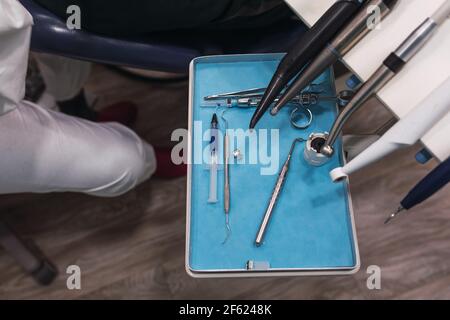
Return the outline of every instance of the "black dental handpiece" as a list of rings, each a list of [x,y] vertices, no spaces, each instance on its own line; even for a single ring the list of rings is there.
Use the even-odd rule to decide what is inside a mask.
[[[309,61],[318,54],[351,19],[358,11],[364,1],[360,0],[340,0],[333,4],[317,22],[299,40],[288,52],[281,61],[270,83],[265,92],[263,97],[252,118],[249,126],[251,129],[255,127],[257,123],[275,99],[289,82],[293,78],[294,78]]]
[[[376,7],[379,9],[380,21],[386,17],[392,10],[395,6],[398,0],[369,0],[365,6],[338,34],[329,45],[328,45],[303,69],[298,77],[289,86],[279,100],[271,110],[271,114],[275,115],[295,96],[305,88],[329,67],[335,63],[354,47],[359,41],[373,29],[368,22],[373,13],[372,8]]]

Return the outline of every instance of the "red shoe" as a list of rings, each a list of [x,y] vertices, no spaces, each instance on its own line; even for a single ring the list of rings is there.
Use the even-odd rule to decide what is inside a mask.
[[[165,147],[152,147],[154,148],[157,165],[155,173],[154,172],[154,177],[164,178],[168,179],[181,177],[187,175],[187,165],[185,164],[177,165],[172,162],[171,157],[171,148]]]
[[[127,102],[121,102],[111,105],[100,110],[97,113],[96,122],[117,122],[122,124],[128,127],[132,126],[137,119],[138,109],[134,103],[126,101]]]

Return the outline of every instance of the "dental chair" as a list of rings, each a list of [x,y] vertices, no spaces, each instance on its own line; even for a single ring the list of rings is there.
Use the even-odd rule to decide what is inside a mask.
[[[100,63],[173,73],[188,73],[190,61],[195,57],[212,54],[217,54],[279,52],[285,52],[290,45],[304,33],[306,29],[305,25],[297,18],[278,24],[269,30],[265,29],[234,32],[228,31],[201,32],[197,31],[155,33],[150,35],[132,39],[120,39],[94,34],[80,30],[68,30],[65,22],[32,0],[19,0],[32,15],[34,19],[34,24],[31,45],[31,50]]]
[[[5,222],[3,218],[0,218],[0,244],[22,267],[29,274],[41,285],[48,285],[53,281],[57,274],[57,269],[50,260],[46,258],[42,252],[31,239],[25,239],[14,230],[9,224]]]
[[[278,52],[285,52],[295,40],[299,38],[306,30],[305,25],[297,19],[292,19],[278,24],[271,29],[228,32],[201,33],[197,32],[158,33],[133,39],[122,39],[103,36],[80,30],[68,30],[65,22],[32,0],[19,0],[26,9],[30,12],[34,19],[31,43],[31,51],[58,55],[76,59],[111,65],[179,74],[188,74],[190,61],[196,57],[214,54],[232,54]],[[43,256],[36,246],[23,239],[12,230],[10,226],[0,219],[0,245],[6,249],[39,284],[48,285],[56,276],[57,270],[50,261]]]

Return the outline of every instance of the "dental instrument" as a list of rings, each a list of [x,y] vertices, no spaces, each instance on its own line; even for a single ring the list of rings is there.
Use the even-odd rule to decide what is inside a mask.
[[[413,145],[419,140],[440,120],[450,111],[450,78],[449,78],[413,109],[402,119],[390,129],[379,139],[352,160],[342,167],[337,168],[331,171],[330,175],[333,181],[338,181],[346,177],[350,174],[398,149]]]
[[[249,127],[252,130],[266,111],[285,87],[311,59],[317,55],[326,45],[347,23],[356,13],[360,8],[363,1],[357,0],[341,0],[334,3],[316,23],[299,40],[288,52],[281,61],[250,122]]]
[[[230,193],[229,170],[229,138],[227,130],[228,130],[228,122],[224,115],[227,110],[224,110],[221,115],[221,117],[225,124],[225,131],[224,136],[223,147],[224,169],[224,206],[226,229],[226,237],[222,244],[225,244],[229,238],[231,234],[231,229],[229,220],[230,202]]]
[[[218,139],[219,135],[218,130],[218,122],[217,115],[214,113],[212,117],[210,128],[210,145],[209,143],[210,149],[210,179],[209,192],[208,203],[218,203],[217,194],[217,185],[218,163],[218,154],[217,156],[218,148]]]
[[[255,107],[260,103],[262,95],[261,91],[266,88],[260,88],[258,89],[252,89],[221,94],[210,95],[205,97],[203,102],[201,103],[201,107],[238,107],[240,108]],[[347,105],[349,101],[353,98],[354,94],[353,90],[344,90],[339,92],[337,96],[324,96],[320,95],[321,91],[311,90],[305,91],[293,97],[290,102],[293,104],[299,104],[303,106],[308,106],[317,104],[321,101],[331,101],[336,100],[339,106],[343,107]],[[309,85],[310,89],[316,88],[315,85]],[[273,101],[277,102],[278,98]]]
[[[302,142],[306,141],[302,138],[298,138],[293,141],[288,155],[286,160],[281,169],[273,191],[267,208],[260,226],[256,237],[255,242],[256,246],[261,246],[271,217],[279,196],[287,176],[291,159],[295,146],[297,142]]]
[[[205,100],[201,103],[201,107],[229,107],[248,108],[255,107],[261,102],[261,97],[256,95],[251,97],[246,96],[238,97],[240,96],[231,97],[227,97]],[[301,93],[292,99],[290,103],[296,104],[300,104],[304,106],[308,106],[316,104],[321,100],[339,99],[341,97],[322,97],[317,94],[313,93]]]
[[[313,115],[310,109],[305,106],[299,102],[292,102],[296,107],[291,111],[290,116],[290,122],[293,127],[297,129],[305,129],[309,127],[312,123],[313,119]],[[210,107],[221,108],[219,107],[231,108],[235,107],[240,108],[249,108],[257,106],[258,101],[257,99],[249,98],[241,98],[237,99],[233,98],[227,98],[220,100],[206,101],[202,103],[201,107]],[[307,98],[308,103],[316,102],[316,98],[312,97]],[[299,119],[303,119],[306,118],[306,121],[300,124]]]
[[[440,190],[450,182],[450,157],[447,160],[443,162],[433,170],[413,188],[401,202],[399,207],[396,212],[392,213],[385,222],[385,225],[397,217],[400,213],[410,209],[426,200],[436,193]]]
[[[204,97],[204,100],[214,100],[226,98],[237,98],[262,97],[267,88],[263,87],[264,88],[254,88],[238,91],[209,95]],[[314,93],[318,94],[324,91],[323,86],[322,88],[322,83],[312,83],[304,89],[310,93]]]
[[[319,101],[336,101],[339,106],[344,107],[352,99],[354,92],[350,90],[343,90],[336,96],[322,96],[318,93],[306,92],[301,93],[290,102],[294,107],[290,114],[290,122],[293,127],[297,129],[306,129],[312,124],[313,118],[313,114],[307,106],[315,105],[319,103]],[[260,101],[260,96],[258,96],[256,92],[262,89],[251,89],[249,90],[207,96],[201,104],[201,107],[211,107],[218,108],[222,107],[229,108],[249,108],[256,107]],[[300,123],[298,119],[306,119],[306,120]]]
[[[370,0],[365,6],[353,19],[315,59],[301,72],[299,77],[289,86],[273,108],[270,113],[275,116],[280,110],[284,106],[294,97],[310,83],[315,79],[327,68],[334,64],[348,52],[375,27],[369,24],[368,20],[373,14],[375,8],[379,8],[379,22],[390,13],[396,4],[398,0]]]
[[[246,90],[229,92],[225,93],[217,94],[206,96],[205,95],[204,100],[211,100],[227,98],[232,98],[249,97],[262,96],[264,91],[267,89],[265,88],[251,88],[253,89],[248,89]]]
[[[353,113],[361,107],[365,101],[366,101],[387,84],[415,55],[432,37],[447,18],[450,13],[450,0],[447,0],[433,15],[425,20],[419,27],[415,29],[399,47],[386,58],[383,63],[378,69],[361,87],[356,93],[354,97],[336,119],[328,135],[327,140],[321,149],[321,153],[329,157],[334,153],[333,146],[344,125]]]

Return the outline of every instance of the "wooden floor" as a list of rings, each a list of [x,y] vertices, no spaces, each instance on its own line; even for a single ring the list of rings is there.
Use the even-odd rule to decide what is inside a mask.
[[[352,276],[334,277],[200,280],[189,278],[184,269],[185,219],[185,178],[168,181],[152,179],[124,196],[114,199],[104,199],[75,194],[0,196],[2,215],[23,234],[32,238],[54,262],[60,270],[60,275],[54,284],[48,287],[40,287],[16,265],[10,256],[0,249],[0,298],[5,299],[71,299],[75,298],[164,299],[178,298],[235,299],[370,299],[392,298],[435,299],[450,298],[450,191],[448,187],[427,202],[388,226],[382,225],[386,215],[397,206],[398,202],[414,183],[424,176],[436,163],[421,166],[413,160],[418,147],[394,154],[381,163],[374,164],[352,176],[351,185],[362,265],[361,271]],[[137,133],[155,145],[170,145],[170,134],[173,129],[187,126],[187,83],[151,83],[127,79],[108,69],[96,66],[87,88],[102,97],[101,105],[125,99],[134,100],[140,106],[140,117],[136,127]],[[358,114],[351,128],[355,132],[367,131],[367,124],[374,128],[385,120],[388,113],[372,102],[375,112],[369,117]],[[73,263],[82,268],[82,290],[67,291],[65,268]],[[371,291],[366,288],[366,268],[370,265],[379,265],[382,271],[382,290]]]

